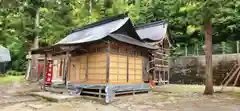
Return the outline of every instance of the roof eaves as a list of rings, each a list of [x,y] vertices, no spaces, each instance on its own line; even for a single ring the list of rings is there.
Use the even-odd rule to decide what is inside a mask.
[[[159,21],[153,22],[145,24],[135,26],[136,30],[146,28],[152,27],[164,24],[168,23],[167,22],[166,20],[161,20]]]
[[[119,41],[122,42],[137,46],[145,48],[154,50],[159,48],[160,47],[156,47],[151,45],[144,42],[142,42],[126,35],[120,34],[110,34],[109,36],[114,39]]]

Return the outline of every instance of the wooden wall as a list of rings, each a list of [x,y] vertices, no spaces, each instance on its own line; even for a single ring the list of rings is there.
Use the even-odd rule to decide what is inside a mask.
[[[106,64],[107,53],[97,53],[93,54],[89,54],[88,59],[88,75],[87,73],[88,79],[88,83],[95,83],[99,84],[106,83],[106,71],[107,73],[106,69],[108,68],[106,68],[107,64],[106,66],[107,62]]]
[[[115,44],[111,44],[110,46],[109,63],[109,76],[108,76],[107,71],[108,68],[107,63],[107,56],[108,54],[107,50],[107,46],[106,44],[96,45],[90,45],[88,49],[86,49],[90,52],[86,53],[71,52],[71,57],[70,62],[68,65],[69,69],[68,74],[68,80],[73,83],[86,84],[105,84],[108,82],[107,81],[112,84],[134,84],[143,83],[143,74],[144,70],[143,65],[143,54],[147,54],[147,52],[144,52],[135,47],[131,46],[127,44],[121,44],[117,43]],[[54,76],[56,76],[56,78],[63,78],[64,60],[65,55],[62,55],[61,58],[55,59],[57,60],[53,62],[57,64],[54,68]],[[61,61],[62,59],[62,65],[60,65]],[[109,77],[108,81],[107,78],[108,77]]]
[[[129,82],[132,83],[140,83],[144,80],[142,79],[143,77],[142,78],[143,73],[142,62],[142,57],[140,56],[130,56],[129,59]]]
[[[95,53],[91,54],[87,54],[79,56],[71,57],[71,62],[69,76],[69,80],[74,83],[86,83],[99,84],[106,83],[106,53]]]
[[[62,80],[63,79],[63,75],[64,63],[64,56],[55,56],[51,59],[53,59],[53,80]]]
[[[110,67],[109,82],[113,84],[127,84],[142,83],[143,81],[142,77],[143,73],[142,66],[142,57],[140,56],[131,56],[116,54],[110,54]]]
[[[87,57],[86,55],[71,57],[71,65],[69,75],[69,80],[74,83],[81,83],[100,84],[104,84],[106,83],[107,67],[106,59],[107,57],[107,53],[97,53],[93,54],[89,54],[88,57],[88,63],[87,61]],[[140,56],[129,56],[118,54],[110,54],[109,79],[109,83],[114,84],[133,84],[142,83],[143,81],[142,77],[143,73],[142,62],[142,57]],[[86,63],[88,67],[86,71]],[[87,70],[87,75],[86,73]]]
[[[86,69],[87,57],[86,55],[83,55],[79,56],[71,57],[70,63],[70,67],[69,70],[70,68],[68,79],[72,82],[82,82],[86,80]]]
[[[109,70],[110,68],[109,75],[109,82],[115,84],[127,83],[127,56],[125,56],[117,54],[111,54],[110,57],[110,65]]]

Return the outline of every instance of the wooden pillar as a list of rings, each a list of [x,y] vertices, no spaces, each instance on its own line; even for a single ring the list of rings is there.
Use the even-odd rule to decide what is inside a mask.
[[[164,74],[163,76],[164,80],[163,78],[165,84],[166,80],[166,71],[164,69],[163,74]]]
[[[31,74],[32,66],[31,58],[28,58],[28,65],[27,72],[25,78],[27,80],[29,80],[30,74]],[[32,57],[32,55],[30,51],[29,50],[27,57]]]
[[[169,73],[169,67],[167,73],[168,77],[168,81],[167,79],[168,83],[169,85],[170,83],[170,73],[169,75],[170,71]]]
[[[126,48],[127,60],[127,75],[126,73],[127,78],[127,82],[129,82],[129,57],[128,50]]]
[[[156,72],[157,71],[153,70],[153,81],[157,80],[156,79]]]
[[[169,76],[167,77],[168,84],[170,83],[170,58],[167,56],[171,54],[169,52],[166,53],[167,55],[166,55],[166,63],[168,64],[166,66],[167,66],[167,75]],[[198,46],[198,45],[197,45]],[[197,48],[198,48],[198,47]]]
[[[62,76],[63,82],[65,78],[65,77],[64,73],[65,74],[66,61],[66,57],[63,58],[63,62],[62,65],[63,63],[62,67],[63,66],[61,71],[62,73],[61,72]]]
[[[146,76],[147,72],[146,74],[146,68],[147,70],[145,63],[146,59],[145,54],[142,54],[141,52],[142,58],[142,80],[144,83]]]
[[[161,82],[161,76],[160,78],[161,74],[161,71],[158,71],[158,82]]]
[[[47,58],[47,53],[45,53],[44,56],[44,66],[43,79],[43,90],[45,90],[46,80],[47,66],[48,61]]]
[[[110,46],[110,41],[108,41],[107,44],[108,44],[107,47],[107,52],[106,63],[107,61],[106,72],[107,72],[106,75],[106,82],[109,83],[109,77],[110,63],[110,49],[111,51]]]
[[[101,98],[102,93],[102,89],[100,87],[99,89],[99,93],[98,97]]]
[[[61,76],[63,75],[63,70],[62,72],[63,68],[63,61],[61,57],[60,62],[60,68],[56,70],[60,70],[59,71],[60,74],[57,75]],[[58,60],[56,65],[57,65],[57,68],[59,63],[58,62],[59,62]],[[54,61],[53,62],[54,64]]]
[[[171,59],[167,58],[167,69],[168,81],[168,85],[170,82],[170,60]]]
[[[65,59],[66,59],[64,65],[65,66],[64,69],[64,82],[65,86],[67,86],[68,74],[69,70],[68,72],[69,68],[70,55],[69,52],[66,52]]]
[[[87,82],[88,78],[88,53],[86,56],[86,64],[85,68],[86,66],[85,71],[85,79]]]

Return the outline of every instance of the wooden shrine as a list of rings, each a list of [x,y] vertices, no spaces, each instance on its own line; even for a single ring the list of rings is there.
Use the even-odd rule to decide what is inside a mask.
[[[100,21],[83,27],[75,30],[66,37],[57,43],[51,46],[41,48],[32,50],[32,54],[45,54],[45,60],[51,56],[53,63],[52,80],[63,80],[67,88],[71,89],[75,89],[90,88],[103,86],[110,85],[114,86],[112,90],[116,92],[120,91],[149,89],[149,84],[144,82],[147,78],[149,73],[146,72],[146,65],[148,61],[144,61],[149,58],[149,53],[159,48],[160,47],[146,43],[140,38],[135,29],[131,21],[127,16],[123,14]]]

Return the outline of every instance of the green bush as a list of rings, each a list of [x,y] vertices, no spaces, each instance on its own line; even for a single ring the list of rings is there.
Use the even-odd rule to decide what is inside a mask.
[[[11,70],[7,71],[8,72],[4,75],[18,76],[26,74],[23,72],[21,72],[13,70]]]

